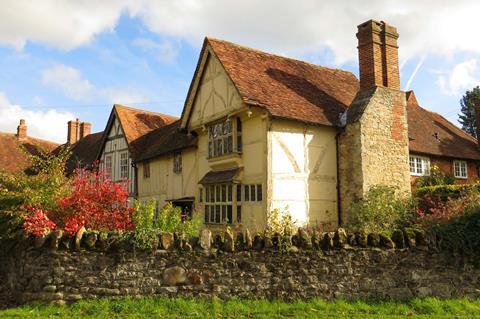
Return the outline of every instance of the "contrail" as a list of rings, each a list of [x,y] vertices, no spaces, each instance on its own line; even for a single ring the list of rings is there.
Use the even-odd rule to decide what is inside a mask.
[[[426,58],[426,54],[422,56],[416,66],[409,79],[408,80],[404,89],[404,91],[408,91],[410,86],[418,71],[423,64]]]

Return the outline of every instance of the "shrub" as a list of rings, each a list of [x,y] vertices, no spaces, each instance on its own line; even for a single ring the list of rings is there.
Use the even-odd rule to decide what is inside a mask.
[[[373,233],[390,232],[397,228],[406,226],[412,223],[414,218],[413,212],[414,210],[414,202],[410,199],[401,199],[396,196],[394,188],[383,186],[373,186],[363,199],[351,205],[349,221],[346,227],[354,231],[364,231],[368,233]]]
[[[418,207],[417,212],[418,216],[417,221],[423,228],[428,229],[432,228],[434,226],[447,224],[457,217],[468,213],[480,209],[480,193],[476,191],[468,191],[463,196],[456,198],[449,198],[445,201],[433,201],[429,196],[424,200],[428,200],[426,207]]]
[[[31,234],[35,236],[43,236],[48,234],[56,228],[56,224],[49,219],[46,212],[42,211],[41,209],[37,209],[30,206],[27,210],[27,215],[24,222],[23,227],[27,234]]]
[[[267,225],[265,230],[265,234],[271,236],[277,234],[283,237],[286,236],[291,236],[295,231],[297,227],[294,222],[291,215],[288,210],[287,206],[282,212],[280,209],[276,208],[267,214]]]
[[[415,186],[420,187],[430,186],[445,185],[451,185],[455,183],[455,177],[451,174],[446,174],[441,171],[438,167],[434,165],[434,166],[431,167],[430,174],[429,176],[425,176],[417,178],[415,182]]]
[[[138,248],[145,249],[149,249],[154,248],[158,241],[158,237],[160,230],[154,226],[154,218],[156,206],[155,200],[152,200],[147,203],[142,203],[138,201],[135,201],[134,206],[133,222],[135,229],[133,236],[134,245]]]
[[[102,231],[123,231],[133,229],[132,218],[133,208],[128,207],[128,192],[125,181],[121,183],[110,180],[107,176],[104,171],[90,171],[82,169],[77,169],[74,173],[72,180],[73,189],[70,195],[59,200],[59,204],[61,212],[57,217],[63,225],[68,221],[69,231],[75,232],[83,226],[91,230]]]
[[[179,207],[174,207],[170,202],[159,211],[157,216],[155,220],[155,227],[163,232],[167,232],[183,234],[189,236],[198,236],[201,227],[203,223],[202,219],[201,214],[195,212],[192,214],[192,218],[189,218],[185,215],[184,215]]]

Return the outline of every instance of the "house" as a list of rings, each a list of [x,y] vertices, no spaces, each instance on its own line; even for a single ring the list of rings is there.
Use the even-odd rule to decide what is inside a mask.
[[[53,142],[40,139],[29,136],[28,137],[26,121],[21,119],[17,128],[17,134],[0,132],[0,172],[15,173],[19,173],[23,172],[28,174],[32,173],[31,168],[31,162],[28,155],[38,155],[44,152],[50,152],[57,148],[58,144]]]
[[[349,72],[324,67],[244,47],[225,41],[209,38],[205,39],[180,120],[152,131],[135,163],[138,173],[138,197],[142,200],[155,199],[161,204],[172,202],[189,210],[203,211],[205,223],[211,226],[227,223],[260,230],[265,226],[268,212],[275,208],[288,209],[297,223],[315,225],[329,230],[348,220],[348,206],[361,197],[374,185],[394,186],[400,194],[410,195],[412,181],[419,176],[428,175],[432,165],[437,165],[447,173],[454,173],[459,183],[477,180],[480,155],[476,141],[444,118],[419,106],[413,91],[401,92],[398,64],[398,34],[395,28],[385,23],[371,20],[358,26],[360,80]]]
[[[330,230],[348,221],[349,205],[364,196],[373,185],[395,186],[399,195],[410,195],[413,181],[420,177],[429,175],[434,164],[444,172],[455,176],[457,184],[477,181],[480,156],[477,141],[440,115],[421,107],[413,91],[401,92],[398,59],[397,30],[386,23],[370,20],[358,26],[359,80],[350,72],[325,67],[260,51],[213,38],[205,39],[180,118],[114,104],[104,131],[90,135],[90,126],[76,121],[69,122],[69,142],[73,151],[71,166],[88,166],[98,160],[114,180],[130,179],[130,195],[142,201],[155,200],[159,208],[170,201],[187,213],[201,211],[206,225],[212,228],[229,224],[254,231],[263,229],[267,222],[267,212],[275,209],[288,210],[298,224],[308,224]]]
[[[105,128],[101,137],[100,144],[97,148],[95,159],[99,160],[102,166],[107,172],[112,180],[116,181],[127,180],[131,182],[128,185],[130,197],[137,197],[137,176],[135,166],[136,157],[140,154],[144,146],[138,143],[139,139],[153,130],[164,126],[177,120],[176,117],[153,112],[144,111],[121,105],[114,105]]]

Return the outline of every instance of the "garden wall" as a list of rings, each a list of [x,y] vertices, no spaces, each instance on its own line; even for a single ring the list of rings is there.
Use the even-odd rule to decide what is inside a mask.
[[[278,298],[286,300],[317,297],[329,299],[334,298],[391,298],[400,300],[416,297],[434,296],[443,298],[456,297],[480,297],[480,271],[465,263],[461,257],[434,252],[426,247],[395,249],[348,247],[324,251],[320,249],[293,249],[284,253],[272,250],[227,252],[213,249],[209,251],[198,249],[189,251],[159,250],[155,252],[115,251],[104,252],[91,250],[78,251],[37,249],[30,246],[4,258],[2,265],[6,280],[0,283],[2,290],[7,291],[20,303],[34,301],[63,303],[88,298],[161,295],[165,296],[238,298]]]

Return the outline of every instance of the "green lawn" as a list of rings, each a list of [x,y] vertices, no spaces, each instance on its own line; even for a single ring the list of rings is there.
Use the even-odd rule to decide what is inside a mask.
[[[155,298],[147,298],[143,299],[99,300],[83,301],[67,306],[39,305],[24,306],[0,311],[0,318],[97,318],[330,318],[472,318],[480,318],[480,300],[473,301],[464,299],[446,300],[430,299],[416,299],[406,303],[394,302],[339,301],[329,302],[322,300],[314,300],[306,302],[300,301],[289,303],[259,300],[255,301],[235,300],[229,301],[198,299],[199,300]]]

